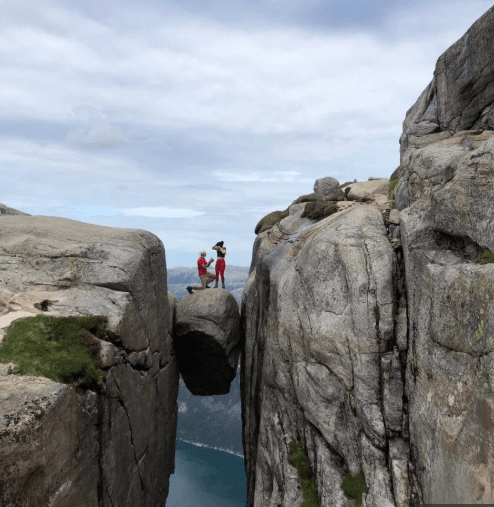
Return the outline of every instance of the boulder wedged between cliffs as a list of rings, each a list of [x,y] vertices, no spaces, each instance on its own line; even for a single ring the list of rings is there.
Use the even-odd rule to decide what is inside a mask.
[[[233,295],[229,291],[219,288],[203,291],[199,291],[182,299],[176,306],[174,332],[174,341],[179,371],[187,387],[192,394],[206,396],[225,394],[229,393],[231,383],[236,375],[240,350],[240,344],[239,325],[240,317],[238,305]]]

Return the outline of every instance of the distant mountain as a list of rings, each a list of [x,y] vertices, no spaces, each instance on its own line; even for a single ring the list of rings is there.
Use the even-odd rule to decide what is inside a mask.
[[[167,268],[167,274],[168,284],[195,284],[199,283],[198,273],[196,267],[177,267],[173,268]],[[241,267],[227,264],[225,271],[225,279],[227,283],[245,283],[248,277],[249,269],[248,267]],[[209,267],[208,271],[214,272],[214,264]]]
[[[200,281],[197,272],[197,268],[193,267],[177,267],[167,269],[168,289],[176,296],[179,301],[188,294],[186,287],[190,285],[199,285]],[[240,307],[242,289],[248,277],[249,272],[249,268],[231,265],[227,264],[225,272],[225,281],[226,289],[232,292]],[[212,265],[209,269],[210,272],[214,272],[214,268]],[[221,278],[218,285],[221,287]],[[214,287],[214,282],[209,285]]]

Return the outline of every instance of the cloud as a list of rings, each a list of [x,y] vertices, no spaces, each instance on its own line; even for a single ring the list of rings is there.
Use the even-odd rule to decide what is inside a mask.
[[[119,211],[111,208],[107,208],[99,206],[91,205],[80,205],[75,208],[76,210],[75,212],[65,213],[67,216],[76,216],[93,217],[114,216],[119,214]]]
[[[241,182],[245,183],[252,182],[278,182],[295,181],[301,173],[297,171],[279,171],[261,172],[259,171],[240,173],[220,171],[214,171],[213,174],[218,180],[228,182]]]
[[[0,201],[32,214],[52,214],[88,217],[101,225],[147,229],[160,235],[176,248],[203,248],[220,230],[245,258],[250,258],[255,222],[270,211],[284,208],[300,195],[312,192],[315,179],[331,175],[342,181],[389,175],[399,162],[399,138],[405,114],[431,80],[436,60],[492,3],[485,0],[417,2],[407,9],[400,3],[376,24],[349,25],[356,2],[298,1],[296,9],[273,0],[270,7],[250,6],[250,11],[263,17],[261,23],[234,23],[208,15],[209,6],[195,10],[188,1],[189,13],[173,8],[173,2],[139,4],[123,0],[115,10],[101,2],[0,0],[0,58],[3,64],[0,85],[0,165],[2,173]],[[327,15],[339,10],[343,28],[330,19],[314,27],[314,9],[308,22],[295,23],[307,4],[328,6]],[[233,15],[233,2],[215,2],[226,17]],[[275,4],[293,14],[274,18]],[[204,215],[208,220],[193,220]]]
[[[120,212],[127,216],[135,216],[157,218],[194,218],[205,214],[205,213],[189,209],[181,208],[153,207],[140,207],[136,208],[120,209]]]
[[[412,98],[429,82],[436,56],[430,49],[431,38],[390,46],[383,37],[355,31],[346,33],[310,33],[301,28],[232,28],[209,21],[185,18],[166,24],[151,21],[145,32],[118,32],[71,11],[57,10],[58,16],[40,9],[39,14],[44,21],[51,16],[51,31],[6,24],[0,37],[0,53],[5,67],[0,92],[9,98],[8,114],[73,120],[73,108],[91,106],[96,111],[112,111],[111,122],[102,117],[90,119],[89,124],[69,134],[68,138],[95,147],[117,146],[128,138],[119,125],[124,122],[147,123],[181,129],[196,126],[232,132],[251,132],[261,135],[320,132],[335,124],[335,114],[354,118],[366,111],[379,111],[380,116],[396,122],[395,105],[400,104],[408,91]],[[66,33],[66,26],[78,26],[73,37]]]
[[[189,209],[181,208],[153,207],[144,207],[121,209],[104,207],[93,205],[81,205],[76,207],[74,212],[65,213],[66,216],[89,217],[106,217],[119,215],[123,216],[132,217],[163,218],[192,218],[203,215],[206,213]]]
[[[96,148],[101,148],[105,149],[119,147],[128,142],[129,138],[122,131],[119,127],[110,125],[107,121],[101,118],[93,118],[88,123],[88,125],[78,128],[65,136],[65,141],[77,143],[87,147]]]

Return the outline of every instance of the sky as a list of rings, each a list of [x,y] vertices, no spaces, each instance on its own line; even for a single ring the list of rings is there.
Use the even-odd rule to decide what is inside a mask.
[[[399,164],[399,139],[405,114],[432,79],[436,61],[493,3],[485,0],[376,0],[246,0],[142,0],[138,2],[127,0],[0,0],[0,203],[33,215],[57,216],[104,226],[147,230],[163,240],[168,267],[194,266],[201,248],[216,258],[211,246],[222,240],[227,248],[227,265],[250,266],[256,222],[273,210],[284,210],[299,196],[313,192],[314,180],[331,175],[341,182],[389,176]]]

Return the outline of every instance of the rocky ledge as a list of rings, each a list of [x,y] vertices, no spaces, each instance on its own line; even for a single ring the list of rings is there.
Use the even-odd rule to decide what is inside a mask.
[[[168,492],[169,474],[173,473],[177,407],[178,373],[173,347],[171,316],[174,308],[167,303],[166,270],[163,244],[157,237],[145,231],[113,229],[55,217],[37,217],[1,213],[0,222],[0,338],[3,354],[13,327],[20,323],[30,326],[40,316],[51,316],[57,319],[98,316],[106,322],[106,328],[98,327],[85,333],[86,344],[92,344],[95,365],[106,380],[99,386],[86,383],[81,371],[65,372],[66,383],[37,376],[13,374],[25,358],[19,351],[13,364],[0,366],[0,505],[48,505],[52,507],[163,506]],[[51,334],[45,347],[53,345],[58,338]],[[73,359],[65,355],[61,364],[65,365]]]

